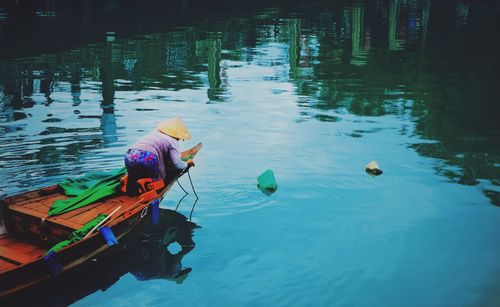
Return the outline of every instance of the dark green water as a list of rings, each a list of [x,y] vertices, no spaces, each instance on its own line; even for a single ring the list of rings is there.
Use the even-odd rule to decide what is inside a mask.
[[[44,6],[36,12],[40,35],[24,32],[9,17],[9,8],[0,9],[3,43],[0,64],[0,158],[1,194],[12,194],[43,186],[96,169],[113,169],[122,165],[122,157],[128,146],[166,117],[182,116],[194,138],[181,146],[186,148],[200,141],[205,144],[191,173],[199,198],[192,220],[202,227],[194,232],[196,247],[183,257],[182,266],[193,268],[182,284],[163,279],[142,280],[127,272],[104,291],[98,290],[74,303],[80,305],[265,306],[498,306],[500,302],[500,111],[498,96],[500,63],[500,4],[463,1],[391,1],[354,2],[319,1],[281,6],[257,6],[191,13],[182,10],[168,23],[158,19],[161,14],[150,10],[126,24],[94,18],[95,23],[67,21],[60,7]],[[277,192],[267,197],[256,187],[258,175],[269,168],[274,170],[279,185]],[[372,178],[363,171],[366,164],[376,159],[385,174]],[[174,209],[183,192],[176,186],[161,206]],[[189,217],[193,196],[187,196],[178,211]],[[48,30],[75,22],[79,25],[62,29],[59,41]],[[15,44],[24,35],[30,40]],[[186,177],[180,182],[189,187]]]

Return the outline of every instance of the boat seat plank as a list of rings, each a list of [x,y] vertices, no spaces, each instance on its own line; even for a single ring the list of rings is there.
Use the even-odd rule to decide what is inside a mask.
[[[46,198],[41,199],[37,199],[34,202],[25,204],[24,206],[42,212],[48,213],[49,210],[52,206],[55,200],[67,199],[68,197],[64,195],[56,194],[57,195],[50,196]]]
[[[60,197],[56,198],[53,198],[40,202],[39,206],[38,206],[34,208],[33,209],[47,215],[55,200],[61,199],[65,199],[65,197]]]
[[[25,264],[30,262],[33,261],[34,257],[32,257],[23,253],[4,246],[0,246],[0,258],[3,260],[14,263],[15,264]]]
[[[8,261],[4,260],[0,258],[0,272],[5,272],[12,269],[13,268],[17,266],[17,265]]]
[[[127,204],[135,201],[135,198],[125,196],[107,200],[108,201],[99,201],[63,214],[52,217],[48,217],[48,202],[52,202],[57,198],[61,197],[63,195],[58,195],[58,197],[53,197],[42,202],[47,206],[39,206],[33,209],[25,205],[19,205],[17,204],[9,206],[10,210],[20,213],[40,219],[40,222],[45,219],[49,223],[51,223],[64,226],[71,229],[78,229],[101,213],[109,213],[118,206],[123,203]]]
[[[123,195],[101,201],[96,202],[69,212],[59,215],[61,218],[78,223],[82,223],[84,224],[94,218],[100,213],[110,213],[110,208],[114,209],[122,203],[127,204],[131,204],[137,201],[137,197],[132,197]],[[121,206],[124,207],[124,205]]]
[[[78,215],[71,217],[71,221],[84,224],[91,220],[101,213],[109,214],[119,206],[123,207],[117,212],[121,212],[129,206],[137,201],[135,197],[121,196],[115,198],[111,199],[104,203]]]
[[[44,253],[45,251],[44,247],[42,247],[42,245],[32,242],[25,240],[20,240],[17,236],[13,236],[9,234],[4,234],[0,236],[0,246],[5,246],[9,248],[21,251],[26,254],[37,253]]]
[[[45,203],[47,202],[52,203],[57,199],[62,199],[67,198],[69,197],[61,193],[55,193],[53,194],[47,195],[43,195],[36,197],[28,199],[23,199],[15,202],[14,204],[16,205],[31,206],[35,206],[40,204],[41,202]]]
[[[96,207],[100,206],[104,203],[101,201],[97,201],[86,206],[78,208],[74,210],[58,215],[60,217],[65,219],[70,220],[75,216],[76,216],[84,212],[91,210]]]
[[[8,234],[0,235],[0,272],[4,272],[13,268],[19,265],[29,263],[43,256],[46,252],[46,248],[45,248],[39,244],[34,243],[27,240],[21,240],[17,237],[14,237]]]
[[[108,203],[104,203],[90,210],[81,213],[81,214],[71,217],[70,220],[77,223],[81,223],[84,224],[95,218],[100,214],[103,213],[108,214],[112,212],[117,206],[114,202],[110,202]]]
[[[39,207],[45,207],[45,204],[43,202],[39,201],[33,201],[35,202],[31,202],[23,204],[17,204],[15,205],[20,205],[30,209],[34,209],[35,210]]]

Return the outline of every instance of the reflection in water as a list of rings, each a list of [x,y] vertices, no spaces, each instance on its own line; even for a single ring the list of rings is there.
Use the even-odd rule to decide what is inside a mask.
[[[392,50],[399,50],[402,48],[400,42],[397,38],[397,34],[398,12],[399,6],[397,5],[399,1],[397,0],[392,0],[390,1],[389,10],[389,44],[389,49]]]
[[[493,57],[498,50],[498,40],[488,41],[488,32],[495,31],[497,22],[494,14],[460,2],[454,6],[455,17],[444,13],[454,4],[426,1],[404,1],[392,0],[386,5],[380,0],[367,12],[362,1],[353,7],[344,7],[344,14],[338,14],[327,7],[313,33],[303,22],[316,23],[306,17],[289,19],[287,23],[276,25],[272,33],[249,31],[240,33],[249,37],[243,40],[252,43],[256,32],[264,37],[275,36],[280,41],[287,41],[281,35],[288,33],[290,76],[297,88],[298,94],[309,96],[319,110],[346,108],[351,114],[364,115],[405,114],[408,104],[412,104],[412,114],[420,124],[416,132],[425,137],[448,143],[450,137],[442,132],[455,129],[456,125],[464,126],[467,139],[497,131],[494,115],[494,85],[497,80],[498,59]],[[207,93],[209,101],[222,101],[221,56],[223,45],[236,45],[237,36],[213,34],[213,38],[200,41],[192,33],[203,29],[190,29],[151,36],[145,41],[110,42],[82,49],[82,53],[67,52],[52,56],[43,56],[22,62],[2,62],[1,77],[3,92],[3,123],[17,121],[26,117],[15,116],[26,112],[12,112],[33,107],[37,92],[43,94],[46,104],[53,103],[52,92],[57,84],[69,81],[75,107],[81,103],[81,83],[92,77],[94,54],[102,51],[99,72],[103,95],[101,125],[104,144],[117,142],[114,112],[114,78],[125,78],[134,81],[129,85],[120,85],[126,91],[158,86],[175,89],[200,87],[202,83],[196,74],[203,71],[203,62],[207,65],[208,88]],[[23,126],[2,125],[3,131],[15,131]],[[248,58],[244,50],[232,50],[232,55],[237,54],[242,59]],[[385,30],[388,49],[381,48]],[[450,157],[468,153],[451,150]],[[69,71],[61,63],[75,63]],[[379,47],[376,51],[367,47],[372,43]],[[418,51],[414,46],[425,46],[424,51]],[[476,32],[481,32],[485,40],[479,39]],[[310,34],[302,36],[303,29],[307,29]],[[389,54],[385,51],[400,51],[396,54]],[[244,21],[251,25],[253,21],[248,18]],[[311,64],[311,57],[320,62]],[[344,25],[344,31],[340,31],[338,25]],[[387,28],[379,21],[385,19]],[[171,73],[165,78],[165,70]],[[436,76],[442,81],[435,83]],[[426,154],[437,156],[438,152]]]
[[[105,45],[99,71],[102,84],[102,97],[103,99],[101,105],[103,112],[100,119],[101,123],[100,128],[102,131],[103,139],[104,143],[108,145],[117,141],[117,128],[114,110],[114,101],[115,91],[114,84],[113,63],[112,59],[113,53],[113,42],[106,42]]]
[[[290,19],[288,27],[290,32],[289,51],[290,76],[290,78],[294,80],[299,79],[300,73],[299,67],[300,61],[300,57],[301,49],[300,45],[301,43],[300,24],[300,20],[296,19]]]
[[[80,267],[64,273],[34,289],[30,289],[10,299],[18,304],[27,304],[36,303],[37,305],[66,306],[90,294],[100,290],[104,292],[126,274],[132,274],[138,282],[156,279],[166,280],[181,284],[188,276],[192,269],[182,265],[182,258],[195,248],[195,243],[192,239],[194,230],[200,227],[191,222],[183,215],[175,211],[165,209],[161,209],[159,223],[153,226],[148,216],[130,233],[121,239],[119,245],[111,248],[108,253]],[[174,252],[171,246],[176,244],[180,245],[180,250]]]
[[[81,103],[81,98],[80,100],[81,94],[81,85],[82,71],[80,67],[74,67],[71,73],[71,78],[70,82],[71,86],[71,95],[73,99],[73,106],[79,106]]]
[[[438,173],[458,183],[472,185],[485,178],[498,187],[499,128],[496,84],[499,78],[499,47],[496,30],[499,25],[498,11],[485,9],[481,5],[471,6],[463,1],[451,2],[380,0],[346,5],[338,4],[331,6],[324,4],[303,8],[291,18],[276,18],[281,10],[269,10],[254,16],[237,16],[213,23],[209,20],[162,33],[150,34],[132,39],[117,40],[89,45],[73,50],[12,61],[0,61],[0,87],[2,94],[0,125],[0,141],[8,144],[13,137],[17,146],[26,147],[29,153],[16,158],[23,165],[79,160],[79,155],[120,141],[115,112],[115,92],[157,91],[147,99],[164,99],[169,91],[177,92],[205,88],[209,103],[227,101],[230,80],[227,75],[227,63],[250,63],[262,49],[277,44],[288,49],[287,62],[259,61],[260,66],[290,65],[288,75],[267,76],[268,80],[293,83],[300,111],[298,122],[311,118],[328,121],[340,121],[340,117],[328,113],[347,113],[359,116],[393,115],[416,122],[415,134],[423,138],[437,141],[440,145],[422,144],[414,146],[418,153],[445,161]],[[102,115],[82,114],[85,92],[93,94],[96,82],[100,82]],[[68,113],[55,115],[50,108],[40,109],[39,105],[51,105],[54,101],[63,102],[60,93],[70,92],[76,118],[68,118]],[[98,117],[100,125],[77,130],[70,124]],[[73,131],[74,142],[66,146],[56,146],[62,140],[66,140]],[[2,150],[1,156],[8,159],[18,155],[8,150]],[[44,136],[33,146],[29,139],[34,135]],[[94,134],[95,128],[101,130],[101,136]],[[449,168],[445,165],[458,166],[460,170]],[[95,95],[88,101],[95,104]]]
[[[44,70],[43,77],[40,81],[40,92],[44,94],[46,101],[46,105],[50,105],[51,104],[53,100],[50,96],[53,90],[54,81],[53,79],[54,75],[53,70],[49,69],[45,71]]]
[[[208,54],[208,72],[209,88],[207,91],[207,95],[210,102],[222,101],[222,98],[220,97],[221,81],[221,76],[220,78],[221,70],[220,66],[221,56],[221,47],[222,41],[218,38],[207,40]]]
[[[421,21],[421,45],[423,49],[425,46],[429,21],[429,17],[431,4],[431,0],[425,0],[423,5]]]
[[[363,14],[364,12],[362,7],[354,7],[352,10],[352,57],[350,63],[351,64],[356,66],[360,66],[366,64],[366,61],[362,60],[366,57],[366,51],[363,50],[363,38],[364,34],[363,27]]]
[[[500,128],[498,98],[500,52],[498,3],[460,0],[286,1],[252,1],[276,4],[268,9],[244,10],[233,0],[226,11],[196,16],[189,1],[188,14],[182,15],[178,1],[141,1],[147,6],[157,2],[168,3],[149,11],[135,1],[99,2],[99,12],[110,12],[109,19],[94,13],[94,5],[81,4],[88,13],[67,16],[73,11],[58,5],[44,10],[46,25],[56,17],[78,23],[53,36],[49,26],[37,29],[39,40],[15,30],[1,19],[0,43],[16,36],[37,47],[28,52],[12,41],[0,53],[0,178],[4,178],[3,193],[10,194],[59,181],[61,177],[103,167],[114,168],[122,163],[123,149],[167,116],[180,115],[190,123],[195,141],[203,141],[205,148],[194,171],[208,200],[199,206],[204,226],[213,222],[212,234],[204,233],[208,250],[188,254],[205,267],[177,288],[183,295],[174,305],[198,305],[202,298],[214,305],[243,302],[237,299],[252,297],[254,305],[326,305],[340,298],[339,305],[362,305],[363,297],[383,305],[429,304],[429,296],[438,305],[476,305],[472,288],[496,284],[498,261],[498,208],[483,204],[499,205]],[[183,255],[146,245],[143,255],[150,259],[169,259],[164,262],[144,263],[132,253],[126,254],[137,263],[122,270],[133,273],[113,287],[118,291],[138,284],[134,303],[146,296],[159,300],[170,299],[170,293],[149,293],[160,281],[139,283],[136,279],[186,277],[179,262]],[[279,192],[267,197],[254,187],[253,173],[264,166],[279,169],[284,178]],[[371,178],[363,172],[364,163],[375,159],[384,165],[384,176]],[[94,299],[100,303],[114,299],[115,291],[91,295],[83,304]],[[104,288],[114,283],[121,274],[114,274],[95,283]],[[105,41],[105,32],[115,32],[115,41]],[[412,283],[413,296],[400,289]],[[486,298],[497,301],[499,290]],[[186,301],[193,291],[201,295]],[[199,1],[207,6],[213,7],[213,1]]]
[[[192,239],[194,229],[199,227],[184,216],[178,212],[166,209],[160,210],[160,221],[158,225],[152,226],[148,225],[140,227],[136,232],[136,241],[131,244],[129,243],[127,263],[134,263],[133,267],[129,267],[131,273],[140,281],[158,279],[170,280],[180,284],[185,280],[192,269],[183,267],[182,262],[183,257],[187,254],[195,247],[195,243]],[[180,250],[176,251],[168,247],[174,243],[180,245]]]
[[[347,7],[343,19],[347,26],[345,33],[340,34],[340,40],[349,40],[349,30],[352,48],[349,58],[344,50],[337,47],[335,37],[328,38],[328,29],[318,35],[325,35],[318,46],[309,46],[318,49],[320,63],[313,66],[312,83],[321,85],[316,90],[311,85],[306,92],[303,85],[309,82],[300,72],[296,64],[301,60],[296,58],[296,39],[292,39],[290,45],[290,64],[294,79],[301,75],[302,82],[296,82],[296,93],[318,99],[316,104],[301,104],[304,114],[327,110],[347,111],[352,114],[367,116],[376,116],[393,114],[404,118],[410,116],[417,124],[415,133],[426,139],[437,140],[439,144],[421,144],[414,146],[420,154],[444,160],[446,164],[437,167],[438,173],[460,184],[472,185],[478,184],[480,179],[486,179],[497,187],[499,180],[498,163],[499,159],[498,134],[498,108],[496,104],[497,93],[492,85],[498,83],[499,60],[490,56],[499,52],[498,40],[479,39],[474,33],[482,32],[483,38],[494,37],[494,30],[498,24],[498,16],[479,10],[475,14],[481,14],[476,23],[460,21],[458,28],[456,20],[464,20],[458,13],[454,20],[442,14],[453,4],[410,1],[406,2],[394,0],[387,6],[388,48],[367,49],[365,61],[361,61],[363,36],[367,33],[375,38],[385,29],[377,22],[381,17],[371,11],[364,16],[363,6]],[[291,22],[290,33],[298,33],[295,22]],[[313,118],[321,119],[326,114],[316,114]],[[459,166],[458,170],[445,165]],[[347,58],[352,66],[346,66]],[[483,28],[482,23],[491,25]],[[417,46],[425,46],[424,51]],[[380,46],[380,40],[374,44]],[[383,14],[384,9],[377,12]],[[352,23],[348,18],[352,15]],[[462,46],[468,46],[465,51]]]

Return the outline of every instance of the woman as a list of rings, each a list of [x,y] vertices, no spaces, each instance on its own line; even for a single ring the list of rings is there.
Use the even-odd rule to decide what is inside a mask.
[[[181,171],[189,167],[194,166],[194,161],[191,159],[186,162],[182,161],[178,140],[189,140],[191,136],[187,128],[180,118],[176,117],[159,124],[155,130],[142,138],[127,151],[125,155],[125,164],[128,173],[127,186],[127,192],[133,195],[138,193],[137,180],[143,178],[152,178],[156,180],[162,179],[166,181],[176,175]]]

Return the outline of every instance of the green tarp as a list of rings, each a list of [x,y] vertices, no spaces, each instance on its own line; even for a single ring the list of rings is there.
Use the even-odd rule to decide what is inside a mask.
[[[56,252],[57,251],[75,242],[82,240],[84,236],[104,219],[105,219],[107,215],[103,214],[99,214],[96,218],[87,223],[82,227],[77,230],[74,231],[67,240],[62,241],[53,246],[52,248],[48,250],[47,254],[52,251]]]
[[[103,198],[113,195],[119,191],[120,185],[120,180],[126,173],[126,168],[124,168],[109,172],[92,172],[76,179],[67,179],[58,185],[64,190],[65,195],[76,197],[63,200],[56,200],[48,212],[49,217],[54,216],[80,208]]]

